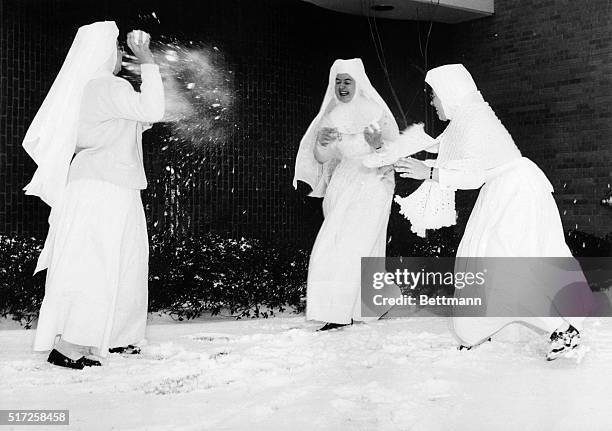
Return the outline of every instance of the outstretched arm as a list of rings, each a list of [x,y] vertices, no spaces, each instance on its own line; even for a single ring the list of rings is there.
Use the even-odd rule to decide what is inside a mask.
[[[422,161],[408,157],[399,160],[394,164],[396,171],[400,173],[400,177],[435,181],[439,183],[442,190],[456,190],[461,189],[465,190],[481,188],[485,181],[484,170],[474,167],[477,163],[470,163],[466,160],[463,161],[464,169],[459,166],[455,169],[451,168],[434,168],[427,165]]]

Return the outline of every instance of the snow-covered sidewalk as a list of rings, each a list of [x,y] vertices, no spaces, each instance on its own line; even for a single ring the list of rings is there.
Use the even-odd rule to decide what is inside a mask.
[[[111,355],[104,366],[74,372],[46,364],[46,355],[30,352],[34,331],[7,329],[0,331],[0,409],[69,409],[71,426],[56,429],[108,430],[419,430],[609,430],[612,425],[612,319],[589,319],[584,332],[585,357],[546,362],[544,339],[525,329],[508,333],[474,351],[458,351],[443,317],[390,319],[325,333],[314,332],[318,325],[305,322],[302,316],[254,320],[201,320],[195,323],[152,324],[148,328],[148,343],[140,356],[126,357]],[[20,426],[14,429],[25,430],[30,427]]]

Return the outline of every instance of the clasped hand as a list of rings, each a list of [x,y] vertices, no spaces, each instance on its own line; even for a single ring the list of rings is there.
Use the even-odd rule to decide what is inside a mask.
[[[325,147],[337,140],[338,140],[340,135],[339,132],[336,128],[324,127],[318,131],[317,141],[321,146]]]
[[[371,126],[365,128],[363,134],[364,134],[364,138],[368,144],[375,150],[377,150],[381,148],[383,144],[382,134],[381,129]]]
[[[317,137],[317,141],[321,146],[325,147],[337,140],[339,140],[341,136],[340,132],[336,128],[322,127],[319,131]],[[379,129],[371,126],[364,128],[363,134],[366,141],[373,149],[377,150],[381,148],[383,144],[382,133]]]

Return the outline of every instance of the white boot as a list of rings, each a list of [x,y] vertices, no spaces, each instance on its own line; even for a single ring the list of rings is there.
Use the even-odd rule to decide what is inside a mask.
[[[571,325],[567,329],[559,328],[551,334],[549,348],[546,358],[549,362],[565,355],[577,347],[580,343],[581,339],[580,334],[576,328]]]

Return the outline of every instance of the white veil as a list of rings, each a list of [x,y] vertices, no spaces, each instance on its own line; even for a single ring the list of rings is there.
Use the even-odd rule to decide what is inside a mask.
[[[411,222],[411,231],[424,238],[428,229],[438,229],[456,224],[455,195],[454,190],[442,189],[438,182],[425,181],[413,193],[406,197],[396,196],[395,201],[400,205],[400,213]],[[426,75],[425,82],[431,86],[440,100],[446,118],[451,120],[467,98],[480,94],[470,74],[462,64],[449,64],[432,69]],[[439,167],[439,160],[428,160],[424,162],[433,167]]]
[[[80,27],[60,71],[32,122],[23,141],[23,147],[38,166],[30,183],[24,189],[27,194],[39,197],[52,208],[58,203],[66,186],[69,167],[77,143],[78,118],[83,91],[88,81],[105,69],[112,73],[115,62],[118,29],[114,21],[104,21]]]
[[[432,69],[428,71],[424,81],[432,87],[439,99],[447,119],[452,119],[457,109],[462,103],[466,97],[479,91],[469,71],[461,64],[449,64]]]
[[[319,112],[311,123],[302,139],[297,153],[293,183],[294,188],[297,188],[297,180],[304,181],[314,190],[309,195],[315,197],[324,197],[326,185],[323,172],[330,167],[331,161],[323,165],[316,160],[313,153],[318,127],[325,114],[329,113],[339,102],[335,94],[335,81],[337,74],[347,73],[354,79],[356,86],[355,94],[351,102],[355,102],[361,98],[374,102],[389,118],[397,128],[393,115],[385,102],[371,84],[366,74],[362,60],[358,58],[346,60],[338,59],[333,64],[330,70],[327,89]]]

